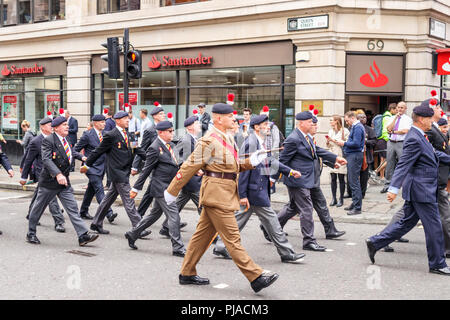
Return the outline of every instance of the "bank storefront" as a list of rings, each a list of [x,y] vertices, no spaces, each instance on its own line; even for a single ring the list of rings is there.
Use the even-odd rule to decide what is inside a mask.
[[[170,112],[174,113],[174,123],[176,128],[182,127],[184,121],[200,103],[206,103],[208,113],[216,102],[225,102],[228,93],[234,93],[236,97],[234,107],[241,115],[244,108],[250,108],[255,113],[259,113],[263,106],[267,105],[270,109],[270,117],[286,135],[290,133],[294,125],[295,91],[295,80],[294,47],[291,40],[265,43],[249,44],[143,52],[143,77],[138,80],[130,80],[129,101],[136,115],[141,108],[153,109],[153,104],[156,100],[162,105],[166,113]],[[102,107],[111,108],[116,112],[123,104],[123,84],[121,79],[113,80],[102,74],[101,69],[107,65],[99,56],[92,57],[92,92],[91,101],[92,113],[101,113]]]

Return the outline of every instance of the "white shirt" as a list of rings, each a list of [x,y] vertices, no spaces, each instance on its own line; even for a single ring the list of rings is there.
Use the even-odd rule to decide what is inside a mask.
[[[260,144],[262,150],[266,150],[266,148],[264,146],[264,142],[263,138],[262,138],[257,134],[255,133],[256,136]]]
[[[404,114],[400,117],[398,128],[394,130],[397,131],[401,131],[405,129],[410,129],[413,123],[412,119],[408,116],[409,115]],[[389,139],[395,141],[402,141],[406,138],[406,134],[390,134],[390,135]],[[394,123],[394,126],[393,131],[395,127],[395,117],[394,115],[392,122],[391,120],[390,124]]]

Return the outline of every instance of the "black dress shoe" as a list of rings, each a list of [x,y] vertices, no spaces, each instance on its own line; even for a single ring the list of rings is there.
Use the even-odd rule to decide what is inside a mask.
[[[180,222],[180,230],[187,226],[187,222]]]
[[[165,228],[161,228],[159,232],[160,235],[170,238],[169,230]]]
[[[388,245],[383,248],[384,252],[394,252],[394,248]]]
[[[443,275],[450,276],[450,269],[448,266],[440,269],[435,268],[431,268],[430,267],[429,272],[432,273]]]
[[[278,279],[279,275],[276,273],[275,273],[271,275],[265,275],[263,274],[258,277],[258,278],[251,282],[251,286],[255,293],[256,293],[265,288],[269,286],[275,281]]]
[[[346,233],[345,231],[336,231],[334,232],[333,232],[326,234],[326,239],[335,239],[339,237],[340,237]]]
[[[107,218],[109,222],[110,223],[112,224],[113,223],[115,219],[118,215],[117,213],[112,213],[111,216],[107,217]]]
[[[62,224],[58,224],[54,227],[56,231],[57,232],[62,233],[66,233],[64,232],[66,231]]]
[[[352,198],[352,196],[348,194],[346,194],[342,197],[345,199],[348,198]]]
[[[362,213],[361,210],[353,209],[351,210],[348,212],[347,211],[347,215],[357,215]]]
[[[172,254],[173,256],[184,257],[186,252],[187,251],[182,250],[184,251],[173,251]]]
[[[132,237],[130,232],[126,232],[125,235],[125,237],[128,241],[129,247],[133,249],[133,250],[137,250],[139,248],[135,245],[135,241],[137,241]]]
[[[93,220],[93,217],[88,214],[90,213],[85,213],[87,214],[80,214],[81,218],[87,220]]]
[[[97,225],[93,224],[91,224],[90,228],[91,230],[96,232],[100,234],[109,234],[109,231],[104,229],[101,227]]]
[[[79,246],[83,246],[87,244],[88,243],[95,241],[99,236],[98,234],[90,233],[91,232],[86,232],[86,233],[80,236],[79,239]]]
[[[151,234],[151,230],[146,230],[142,231],[139,237],[141,239]]]
[[[330,206],[335,206],[337,203],[337,199],[335,198],[334,197],[329,205]]]
[[[314,243],[309,243],[308,245],[304,246],[303,247],[304,250],[315,251],[320,252],[324,252],[326,249],[327,248],[319,245],[320,244]]]
[[[349,211],[354,209],[354,207],[352,203],[351,205],[344,208],[344,210]]]
[[[383,187],[383,189],[379,192],[382,193],[386,193],[387,192],[389,187],[385,187],[387,186]]]
[[[446,258],[450,258],[450,253],[448,252],[445,255]],[[1,232],[1,231],[0,231]],[[0,234],[1,234],[1,233]]]
[[[337,203],[336,206],[337,207],[342,207],[343,205],[343,198],[340,198]]]
[[[217,256],[223,257],[225,259],[230,260],[232,259],[228,252],[227,253],[226,248],[224,251],[220,251],[215,248],[213,250],[213,254]]]
[[[369,257],[373,265],[375,263],[375,259],[374,258],[377,250],[375,248],[373,244],[370,240],[371,239],[366,239],[366,243]]]
[[[26,236],[27,242],[34,244],[40,244],[40,242],[36,235],[32,234],[27,234]]]
[[[290,255],[282,256],[281,257],[281,261],[284,263],[297,263],[302,262],[304,257],[305,257],[305,254],[301,253],[297,254]]]
[[[202,278],[196,275],[192,276],[184,276],[180,274],[179,277],[179,283],[182,285],[190,284],[199,285],[207,285],[210,283],[209,279],[205,278]]]
[[[407,243],[410,241],[408,239],[404,238],[400,238],[396,241],[402,243]]]
[[[262,224],[260,224],[260,228],[263,233],[264,237],[268,242],[272,242],[272,241],[266,231]]]

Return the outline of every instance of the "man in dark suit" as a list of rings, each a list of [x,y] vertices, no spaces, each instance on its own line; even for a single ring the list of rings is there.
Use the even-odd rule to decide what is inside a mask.
[[[281,227],[292,217],[295,212],[300,212],[301,229],[303,236],[303,250],[326,251],[325,247],[319,245],[314,237],[313,205],[311,195],[311,189],[318,186],[320,181],[320,170],[314,169],[317,167],[319,158],[333,165],[337,164],[342,165],[346,164],[346,160],[317,146],[315,146],[309,134],[313,125],[313,116],[311,112],[306,111],[296,114],[297,127],[284,142],[284,148],[280,155],[280,162],[289,167],[300,172],[302,176],[299,180],[288,176],[283,177],[284,183],[288,188],[290,203],[295,206],[295,210],[288,211],[283,209],[278,215]]]
[[[158,137],[149,148],[146,153],[146,158],[144,167],[130,194],[131,198],[135,198],[138,192],[142,189],[145,182],[151,173],[154,173],[148,187],[150,190],[149,194],[154,198],[155,203],[149,215],[145,216],[133,229],[125,234],[131,248],[136,249],[135,242],[143,231],[157,221],[164,212],[168,220],[168,228],[172,243],[172,255],[177,256],[184,257],[186,250],[180,234],[180,216],[175,202],[169,205],[166,202],[164,198],[164,192],[172,180],[176,175],[179,167],[177,161],[174,150],[175,146],[172,142],[174,130],[171,121],[162,121],[155,126],[158,133]]]
[[[240,233],[254,212],[257,215],[270,240],[274,243],[282,262],[287,263],[294,263],[301,262],[305,255],[303,253],[297,254],[292,246],[288,241],[281,227],[276,214],[272,208],[270,202],[270,182],[274,181],[270,176],[272,168],[276,172],[275,176],[280,172],[288,176],[301,177],[300,172],[293,170],[282,164],[275,158],[269,158],[252,170],[248,170],[240,173],[238,186],[239,190],[240,204],[240,210],[235,215]],[[252,128],[252,132],[245,141],[241,149],[241,154],[250,154],[255,152],[268,150],[266,146],[266,138],[270,131],[268,119],[267,115],[260,115],[252,118],[248,126]],[[227,259],[232,259],[220,238],[216,243],[213,253],[218,256],[222,256]]]
[[[114,112],[110,109],[104,109],[104,113],[106,118],[105,123],[105,127],[104,131],[105,133],[110,131],[116,127],[116,124],[113,118],[114,114]],[[106,185],[104,189],[106,190],[110,188],[111,182],[109,176],[109,175],[106,171],[107,181]],[[105,167],[107,164],[107,158],[105,158]]]
[[[103,234],[108,233],[108,230],[103,229],[103,221],[116,198],[120,195],[124,207],[133,226],[135,226],[141,219],[136,210],[134,200],[130,198],[131,187],[129,181],[129,177],[131,169],[131,165],[135,154],[139,155],[143,157],[144,155],[140,148],[131,148],[128,134],[126,130],[129,123],[128,112],[119,111],[114,117],[116,121],[116,128],[108,132],[104,135],[101,143],[88,157],[80,171],[82,173],[87,173],[100,157],[105,154],[108,159],[107,164],[107,169],[112,183],[108,192],[101,202],[97,210],[96,214],[90,227],[93,230]]]
[[[202,136],[204,136],[206,132],[207,132],[209,128],[209,124],[211,120],[211,116],[206,112],[206,106],[204,103],[200,103],[197,107],[198,107],[199,113],[200,113],[199,120],[201,124],[202,132]]]
[[[101,155],[86,174],[89,180],[88,186],[86,190],[80,210],[80,216],[84,219],[91,220],[94,218],[89,215],[89,207],[95,194],[97,202],[100,204],[105,195],[102,181],[105,173],[106,154]],[[84,148],[86,157],[89,157],[95,149],[99,146],[103,139],[105,123],[105,117],[99,114],[93,116],[92,120],[93,122],[93,129],[84,132],[82,136],[74,148],[76,152],[81,152]],[[111,224],[117,216],[117,213],[112,212],[110,207],[106,217]]]
[[[73,147],[77,142],[78,122],[76,118],[72,117],[69,111],[67,109],[65,112],[65,116],[67,120],[69,128],[69,132],[68,139],[69,142],[71,147]]]
[[[369,257],[372,263],[375,263],[375,255],[377,251],[409,232],[414,227],[420,219],[424,228],[430,272],[445,275],[450,275],[450,271],[445,260],[445,251],[441,220],[439,214],[437,200],[439,164],[450,165],[450,156],[442,152],[434,150],[425,133],[431,129],[434,110],[428,106],[419,106],[413,109],[413,125],[406,136],[402,155],[395,169],[387,195],[388,201],[393,202],[402,186],[402,195],[405,201],[403,208],[405,216],[400,220],[390,225],[378,234],[366,240]]]
[[[57,117],[51,122],[55,132],[43,139],[41,148],[43,167],[39,180],[38,191],[35,202],[29,216],[29,230],[26,237],[28,242],[35,244],[41,244],[36,235],[36,227],[43,212],[51,200],[57,195],[66,210],[78,236],[79,245],[82,246],[97,239],[98,235],[89,233],[86,225],[79,215],[77,203],[74,197],[73,190],[70,184],[69,176],[71,168],[75,159],[82,160],[87,159],[79,153],[73,150],[66,138],[69,130],[66,117]]]
[[[30,172],[33,168],[36,181],[39,181],[39,177],[41,173],[43,165],[41,151],[42,142],[44,138],[52,134],[52,126],[51,128],[52,118],[46,117],[39,122],[41,134],[33,139],[28,146],[25,159],[22,170],[20,183],[23,187],[26,183]],[[64,224],[65,220],[62,214],[63,210],[60,208],[55,195],[48,204],[50,212],[52,215],[55,222],[55,230],[62,233],[65,232]],[[29,206],[27,217],[28,220],[39,190],[39,186],[36,188]]]
[[[11,179],[14,175],[14,172],[8,158],[2,151],[1,145],[0,147],[0,162],[1,164],[8,173],[8,174]],[[2,234],[1,230],[0,232],[0,236]]]

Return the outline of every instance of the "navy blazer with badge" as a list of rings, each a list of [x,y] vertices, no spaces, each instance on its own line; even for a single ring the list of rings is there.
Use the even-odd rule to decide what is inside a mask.
[[[138,190],[142,190],[144,183],[151,173],[153,173],[149,186],[150,190],[150,196],[158,198],[164,197],[164,192],[178,172],[179,167],[164,144],[158,137],[147,150],[146,155],[145,164],[133,188]],[[176,145],[170,141],[170,145],[173,151]]]
[[[132,149],[131,147],[127,147],[122,133],[119,131],[120,127],[116,127],[116,128],[104,134],[103,140],[100,144],[88,157],[85,164],[90,168],[102,155],[106,154],[107,162],[107,171],[110,181],[118,183],[129,183],[129,176],[131,172],[131,166],[135,154],[141,157],[145,157],[145,153],[139,148]]]
[[[176,146],[176,153],[178,161],[178,165],[181,166],[184,161],[188,158],[195,148],[195,139],[188,133],[186,133]],[[201,186],[202,178],[201,176],[194,175],[189,181],[183,188],[184,191],[195,193],[200,191]]]
[[[72,165],[76,159],[81,160],[83,155],[77,152],[71,147],[71,160],[70,164],[62,143],[56,133],[53,133],[42,140],[41,152],[43,167],[39,179],[39,187],[42,187],[50,189],[62,189],[66,186],[58,184],[56,176],[61,173],[67,178],[68,187],[70,187],[69,175],[71,170]]]
[[[264,161],[253,169],[241,172],[239,175],[239,181],[238,185],[239,195],[240,199],[247,198],[251,206],[267,207],[271,207],[270,198],[270,171],[264,174]],[[251,133],[245,140],[240,150],[240,154],[245,154],[252,153],[258,150],[263,149],[255,133]],[[291,169],[287,166],[281,163],[275,158],[270,158],[269,167],[278,167],[278,172],[284,173],[282,174],[288,177]]]
[[[36,180],[38,180],[43,166],[41,154],[41,150],[42,142],[44,138],[44,134],[41,134],[36,137],[32,139],[32,140],[28,146],[27,151],[25,152],[21,176],[22,179],[27,179],[31,171],[33,171]]]
[[[75,145],[77,141],[78,123],[77,119],[71,116],[68,122],[69,128],[69,134],[67,138],[66,138],[73,147]]]
[[[85,156],[88,157],[92,154],[95,149],[100,145],[100,141],[97,133],[94,128],[84,132],[82,136],[74,148],[77,152],[81,152],[81,150],[85,149]],[[103,176],[105,172],[105,166],[106,154],[104,154],[99,157],[89,169],[87,173],[88,175],[90,174],[99,176]],[[105,134],[102,132],[102,136]]]
[[[428,136],[429,140],[435,149],[450,155],[450,151],[447,136],[445,135],[433,124],[430,130],[426,132],[427,136]],[[446,188],[448,180],[449,172],[449,166],[439,163],[439,179],[438,184],[440,189]]]
[[[432,145],[419,130],[412,126],[406,136],[403,145],[403,152],[396,167],[391,181],[390,186],[399,189],[403,186],[402,196],[404,200],[425,203],[437,203],[438,171],[439,163],[449,166],[450,162],[450,156],[440,151],[435,151]]]
[[[310,140],[315,152],[313,157],[310,146],[302,133],[297,127],[286,139],[283,145],[284,149],[280,153],[279,161],[289,167],[300,172],[302,176],[297,179],[284,175],[283,180],[284,184],[289,187],[310,189],[316,187],[319,179],[320,171],[317,171],[317,163],[318,157],[322,158],[323,162],[332,165],[336,162],[337,155],[323,149],[317,146],[314,146],[312,139]]]

